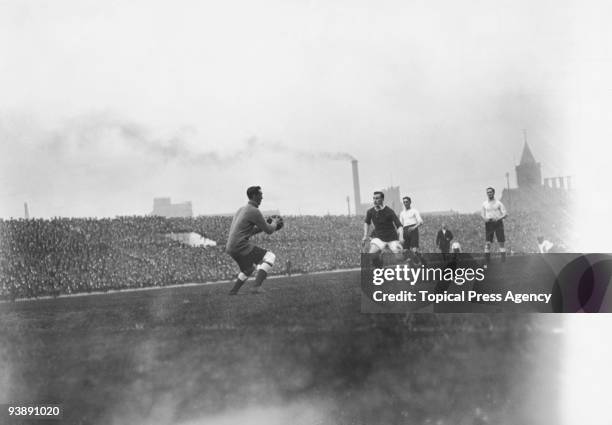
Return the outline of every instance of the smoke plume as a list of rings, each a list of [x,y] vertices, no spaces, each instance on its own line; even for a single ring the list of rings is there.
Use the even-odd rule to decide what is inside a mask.
[[[103,156],[122,156],[134,154],[144,159],[157,160],[167,163],[172,162],[188,163],[196,165],[225,165],[247,157],[254,152],[249,142],[234,152],[222,153],[216,150],[206,148],[212,143],[202,141],[191,135],[185,135],[179,131],[168,137],[161,137],[154,135],[152,131],[138,123],[117,117],[107,113],[102,113],[78,117],[68,122],[61,128],[53,132],[50,141],[47,145],[48,153],[64,158],[71,155],[79,157],[90,154],[99,154]]]
[[[238,149],[224,153],[217,149],[207,149],[211,145],[220,143],[212,141],[202,141],[192,134],[185,135],[179,130],[175,134],[165,138],[154,135],[152,131],[141,124],[106,113],[98,113],[79,117],[69,121],[59,129],[54,131],[46,146],[48,153],[61,157],[73,155],[79,157],[88,153],[105,156],[111,154],[125,155],[130,153],[149,159],[159,160],[165,163],[176,162],[197,165],[227,165],[260,154],[284,154],[293,156],[301,160],[312,161],[347,161],[355,158],[348,153],[340,152],[313,151],[294,148],[284,143],[261,141],[255,137],[248,138]]]
[[[279,142],[260,142],[255,138],[251,138],[248,143],[254,148],[270,152],[284,153],[289,155],[293,155],[299,159],[311,161],[329,160],[334,161],[348,161],[356,159],[351,154],[344,152],[313,151],[297,149]]]

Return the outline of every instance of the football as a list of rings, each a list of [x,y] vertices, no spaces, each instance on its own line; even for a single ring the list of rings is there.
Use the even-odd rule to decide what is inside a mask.
[[[267,220],[268,225],[269,224],[271,223],[273,219],[278,219],[278,225],[276,230],[278,231],[284,227],[284,222],[282,217],[278,215],[272,215],[274,216],[270,216]]]

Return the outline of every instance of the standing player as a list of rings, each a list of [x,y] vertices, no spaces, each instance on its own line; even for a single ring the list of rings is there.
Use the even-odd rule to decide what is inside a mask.
[[[268,273],[273,266],[276,258],[273,253],[257,246],[250,241],[250,237],[261,232],[271,234],[282,226],[280,218],[272,218],[270,223],[267,223],[259,209],[263,196],[260,186],[251,186],[247,190],[248,203],[237,211],[232,222],[229,233],[226,251],[238,264],[240,271],[234,286],[228,295],[236,295],[241,287],[252,273],[258,269],[252,293],[262,292],[260,288]]]
[[[401,254],[402,250],[402,246],[400,242],[402,238],[402,230],[401,223],[394,211],[384,204],[384,194],[379,191],[375,191],[373,198],[374,206],[367,211],[364,224],[363,242],[367,241],[369,233],[369,228],[373,223],[374,229],[371,234],[372,239],[370,241],[369,254],[381,252],[386,246],[395,254]]]
[[[403,198],[404,209],[400,214],[400,221],[403,227],[402,236],[404,248],[414,255],[422,264],[426,264],[418,249],[419,247],[419,227],[424,223],[417,209],[411,207],[411,198],[407,196]]]
[[[503,204],[499,201],[495,199],[495,189],[489,186],[486,190],[488,199],[483,203],[481,215],[485,223],[485,237],[486,241],[485,246],[485,260],[487,265],[490,261],[490,256],[491,244],[493,241],[493,237],[495,236],[499,245],[502,262],[505,262],[506,257],[504,228],[503,221],[507,216],[506,210]]]

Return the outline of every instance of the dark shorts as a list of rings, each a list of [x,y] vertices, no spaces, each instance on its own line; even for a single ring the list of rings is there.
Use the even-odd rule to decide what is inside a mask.
[[[407,227],[403,228],[404,244],[404,249],[417,248],[419,247],[419,229],[417,228],[409,232]]]
[[[240,271],[246,274],[252,272],[252,268],[254,264],[258,264],[262,262],[263,258],[267,252],[265,249],[255,246],[252,251],[247,254],[243,255],[238,254],[234,255],[231,255],[238,265],[240,269]]]
[[[497,241],[502,243],[505,242],[505,238],[503,221],[501,220],[495,222],[485,222],[485,228],[486,238],[485,236],[487,242],[493,242],[493,236],[495,235]]]

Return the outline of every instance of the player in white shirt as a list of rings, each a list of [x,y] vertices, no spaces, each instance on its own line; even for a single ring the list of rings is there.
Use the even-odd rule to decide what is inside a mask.
[[[419,228],[423,223],[423,221],[418,210],[411,207],[411,198],[407,196],[403,198],[404,209],[400,214],[399,218],[403,228],[401,241],[405,249],[410,251],[422,264],[426,264],[419,250]]]
[[[499,201],[495,199],[495,189],[489,186],[486,190],[488,200],[483,203],[481,215],[485,223],[485,260],[487,264],[490,262],[490,256],[491,244],[493,240],[494,235],[499,245],[502,261],[505,262],[506,257],[504,228],[503,221],[507,216],[506,210],[503,204]]]

